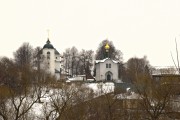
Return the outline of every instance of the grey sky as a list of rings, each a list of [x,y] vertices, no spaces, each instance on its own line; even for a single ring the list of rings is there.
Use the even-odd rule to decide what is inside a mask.
[[[0,52],[0,56],[12,57],[14,51],[18,49],[23,42],[29,42],[34,47],[39,46],[43,47],[47,39],[47,29],[50,29],[50,41],[61,53],[68,47],[76,46],[79,50],[84,49],[91,49],[95,51],[102,40],[107,39],[113,41],[114,45],[124,53],[123,57],[125,62],[131,57],[135,56],[140,57],[147,56],[151,64],[155,66],[168,66],[173,65],[170,54],[170,50],[175,55],[175,44],[174,40],[177,36],[178,45],[180,49],[180,0],[0,0],[0,39],[1,45]]]

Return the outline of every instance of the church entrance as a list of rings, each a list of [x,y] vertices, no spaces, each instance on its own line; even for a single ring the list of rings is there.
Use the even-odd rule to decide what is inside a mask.
[[[109,71],[105,74],[106,78],[107,81],[113,80],[112,79],[113,74]]]
[[[108,74],[107,76],[107,80],[111,80],[111,75]]]

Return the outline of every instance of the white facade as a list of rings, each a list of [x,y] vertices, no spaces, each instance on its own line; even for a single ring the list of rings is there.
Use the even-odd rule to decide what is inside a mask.
[[[61,58],[59,52],[52,46],[54,45],[51,45],[49,40],[48,40],[41,51],[40,55],[41,57],[41,61],[40,68],[45,70],[51,74],[51,75],[55,75],[57,79],[60,79],[61,63]]]
[[[103,60],[96,60],[95,69],[96,67],[96,78],[95,76],[96,81],[100,81],[100,80],[104,81],[108,81],[117,80],[119,79],[118,75],[118,71],[119,67],[117,66],[119,66],[119,62],[109,59],[111,58],[107,58]]]

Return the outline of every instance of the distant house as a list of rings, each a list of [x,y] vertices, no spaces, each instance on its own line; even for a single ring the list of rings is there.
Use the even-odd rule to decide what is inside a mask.
[[[153,74],[152,76],[155,81],[162,83],[169,83],[173,84],[174,83],[175,84],[180,83],[180,74]]]
[[[46,43],[43,47],[43,49],[39,52],[41,61],[40,66],[40,68],[46,70],[48,72],[52,75],[53,75],[58,79],[60,79],[61,63],[60,61],[61,61],[60,53],[58,52],[50,42],[49,39],[48,39]]]

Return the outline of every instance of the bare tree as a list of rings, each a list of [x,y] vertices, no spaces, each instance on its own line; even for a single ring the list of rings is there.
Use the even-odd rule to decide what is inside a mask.
[[[14,51],[14,55],[15,61],[20,68],[24,67],[25,66],[29,66],[29,68],[32,64],[33,53],[33,49],[29,43],[23,43],[23,45],[22,46],[18,48],[18,51],[17,49],[15,53]]]
[[[71,61],[70,56],[70,48],[67,48],[63,54],[64,60],[64,64],[65,72],[66,76],[67,74],[70,75],[70,65]]]
[[[18,72],[16,64],[13,62],[14,61],[6,57],[4,57],[0,59],[0,84],[2,85],[6,85],[12,87],[12,88],[16,86],[19,78],[19,72]]]
[[[65,72],[70,74],[71,76],[75,75],[84,74],[89,74],[90,72],[90,70],[93,64],[92,65],[93,57],[94,52],[91,50],[86,50],[82,49],[79,53],[77,49],[78,48],[73,47],[71,48],[66,49],[66,50],[63,55],[65,59],[64,62]]]
[[[71,75],[73,78],[75,70],[74,68],[76,67],[74,67],[75,65],[75,63],[77,59],[76,58],[78,54],[78,51],[76,47],[74,45],[71,49],[70,53],[71,55]]]
[[[5,58],[0,59],[0,76],[1,81],[0,92],[0,117],[5,120],[13,120],[24,119],[28,119],[30,109],[31,109],[35,102],[37,102],[43,95],[40,96],[39,93],[42,92],[42,89],[39,89],[43,86],[36,86],[34,83],[33,85],[28,82],[27,83],[25,79],[32,80],[38,78],[37,74],[34,73],[37,73],[33,70],[27,71],[26,69],[23,71],[18,70],[18,67],[16,63],[9,59],[4,57]]]
[[[31,89],[28,87],[22,87],[24,88],[20,90],[22,91],[16,91],[10,88],[9,89],[9,95],[0,99],[0,117],[1,115],[4,120],[15,120],[24,119],[28,119],[29,115],[29,112],[33,105],[37,102],[38,98],[37,91],[33,90],[33,88]]]
[[[121,51],[116,49],[112,41],[107,40],[103,40],[99,45],[99,46],[96,52],[96,60],[101,60],[107,57],[105,48],[104,48],[107,43],[108,43],[110,47],[109,52],[109,58],[113,59],[114,60],[120,61],[121,63],[122,59],[122,55],[123,55]]]
[[[176,47],[174,48],[176,48],[176,52],[177,64],[176,63],[173,57],[172,52],[171,53],[171,57],[173,61],[174,65],[176,68],[179,74],[180,74],[180,70],[179,61],[179,56],[177,42],[175,37],[175,43]]]
[[[139,82],[136,87],[137,89],[138,94],[141,96],[139,102],[141,106],[141,110],[143,110],[145,111],[141,113],[141,116],[145,119],[153,120],[166,119],[168,118],[168,114],[172,113],[173,111],[171,105],[171,99],[175,91],[175,89],[170,85],[166,84],[163,82],[162,82],[159,84],[156,82],[150,79],[151,78],[144,77],[143,81],[140,85]],[[164,81],[163,79],[162,81]]]
[[[42,48],[40,47],[36,47],[33,52],[33,61],[34,67],[36,67],[38,72],[40,72],[40,65],[42,59],[43,61],[43,59],[40,53],[42,52]]]
[[[150,66],[149,62],[146,57],[142,58],[138,58],[134,57],[136,58],[130,58],[127,62],[127,73],[128,79],[132,82],[137,82],[139,80],[141,79],[138,77],[146,75],[150,75]]]
[[[82,71],[85,73],[82,73],[88,76],[91,75],[91,71],[93,64],[93,56],[94,52],[91,50],[83,50],[82,48],[82,52],[81,50],[80,54],[81,68],[80,66],[81,70],[79,71],[83,72]]]
[[[79,118],[83,118],[82,116],[86,115],[84,114],[80,114],[80,111],[75,110],[75,106],[77,105],[81,105],[82,103],[91,98],[91,99],[93,98],[89,96],[91,92],[87,89],[81,86],[78,86],[74,84],[69,85],[65,84],[62,84],[62,87],[54,90],[52,95],[50,95],[50,105],[47,104],[47,107],[46,105],[44,111],[46,118],[46,120],[52,119],[61,120],[71,120],[72,118],[75,119]],[[48,108],[47,110],[48,106],[52,106],[51,107],[49,110]],[[72,116],[76,116],[75,118]]]

